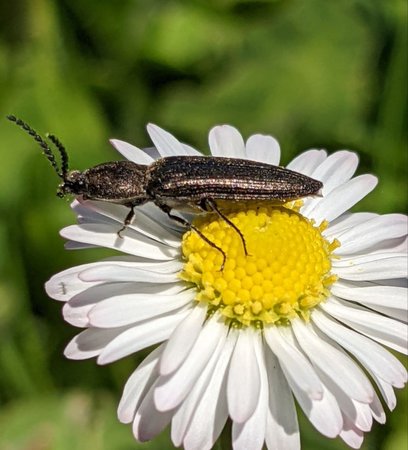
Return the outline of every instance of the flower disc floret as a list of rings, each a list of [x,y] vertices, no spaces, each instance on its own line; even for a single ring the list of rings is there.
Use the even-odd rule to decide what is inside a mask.
[[[311,309],[328,297],[330,285],[337,279],[331,273],[331,253],[339,245],[337,241],[330,243],[323,237],[322,232],[326,227],[326,223],[317,226],[310,220],[301,215],[297,204],[290,203],[282,205],[260,205],[236,210],[224,211],[229,220],[239,229],[244,237],[248,253],[246,256],[241,236],[227,222],[217,215],[209,215],[197,218],[193,223],[208,239],[225,252],[226,260],[222,269],[223,255],[218,249],[209,245],[194,231],[187,232],[184,236],[182,246],[183,254],[186,262],[181,276],[184,280],[195,284],[197,289],[196,300],[207,304],[210,313],[217,309],[225,318],[228,323],[237,326],[250,326],[261,327],[265,324],[284,324],[298,316],[307,320]]]

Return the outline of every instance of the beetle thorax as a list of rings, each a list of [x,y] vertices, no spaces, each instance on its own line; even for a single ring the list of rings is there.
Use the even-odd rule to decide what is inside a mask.
[[[68,194],[81,195],[87,199],[104,201],[121,204],[129,206],[136,206],[152,199],[146,192],[146,166],[136,164],[130,161],[116,161],[101,164],[82,171],[75,170],[71,171],[65,176],[64,180],[59,189],[60,195]]]

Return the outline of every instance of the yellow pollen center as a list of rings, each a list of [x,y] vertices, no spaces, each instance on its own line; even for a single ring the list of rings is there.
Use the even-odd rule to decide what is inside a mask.
[[[265,324],[285,324],[298,315],[308,321],[311,309],[327,298],[330,286],[337,278],[331,274],[331,254],[339,245],[338,241],[327,242],[321,233],[327,226],[327,221],[318,226],[298,212],[301,202],[283,204],[241,208],[237,210],[222,210],[228,218],[239,229],[244,237],[248,253],[245,255],[243,243],[239,233],[218,215],[212,214],[196,218],[193,223],[211,242],[223,250],[227,256],[222,269],[223,255],[219,250],[205,242],[193,229],[184,235],[182,243],[182,251],[186,262],[181,275],[182,279],[195,285],[197,290],[196,301],[207,304],[209,314],[217,310],[223,315],[228,323],[237,326],[250,326],[261,327]]]

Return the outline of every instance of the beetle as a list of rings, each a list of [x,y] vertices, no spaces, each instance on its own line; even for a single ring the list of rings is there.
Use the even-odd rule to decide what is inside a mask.
[[[31,136],[39,144],[58,176],[62,179],[57,192],[60,197],[71,194],[92,200],[114,203],[126,206],[130,209],[118,233],[118,237],[130,225],[135,215],[134,208],[148,202],[153,202],[172,219],[196,232],[203,240],[223,254],[222,269],[226,260],[225,252],[204,235],[200,230],[183,218],[172,213],[172,209],[190,212],[214,212],[239,234],[246,255],[248,255],[245,239],[241,232],[217,206],[217,201],[226,200],[231,202],[272,200],[285,201],[293,200],[311,195],[318,195],[323,186],[321,182],[302,174],[282,167],[245,159],[221,157],[193,156],[173,156],[160,158],[149,165],[138,164],[128,160],[103,163],[82,171],[76,170],[69,170],[68,155],[62,143],[53,135],[46,136],[57,149],[62,160],[59,168],[54,153],[48,144],[38,133],[22,120],[10,115],[8,119],[14,122]]]

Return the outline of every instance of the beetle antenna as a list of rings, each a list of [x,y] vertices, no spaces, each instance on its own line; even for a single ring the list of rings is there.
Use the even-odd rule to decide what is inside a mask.
[[[32,128],[26,123],[22,120],[18,118],[13,115],[8,115],[7,119],[13,122],[18,126],[28,133],[29,135],[33,137],[35,141],[39,144],[48,160],[49,160],[52,166],[59,177],[63,178],[63,174],[58,167],[53,151],[51,149],[42,137]],[[63,163],[66,162],[67,158],[63,158]]]
[[[47,138],[56,146],[61,156],[61,172],[60,174],[61,178],[65,180],[67,174],[69,169],[68,164],[68,154],[64,146],[57,137],[51,134],[47,134]]]

